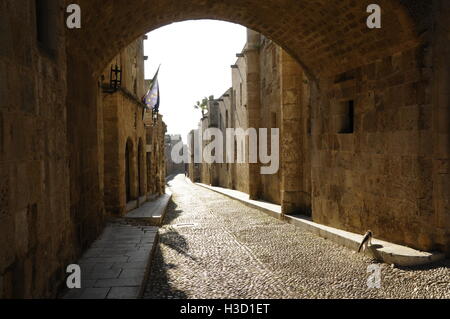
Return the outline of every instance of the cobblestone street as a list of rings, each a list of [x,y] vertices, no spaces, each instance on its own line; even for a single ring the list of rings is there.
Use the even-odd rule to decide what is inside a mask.
[[[157,248],[144,298],[330,298],[450,298],[450,264],[448,260],[427,268],[399,269],[382,263],[382,289],[368,289],[367,284],[368,275],[367,267],[374,262],[369,258],[280,221],[270,217],[259,211],[193,184],[183,176],[179,175],[169,183],[173,192],[173,201],[169,206],[164,225],[160,230],[160,242]]]

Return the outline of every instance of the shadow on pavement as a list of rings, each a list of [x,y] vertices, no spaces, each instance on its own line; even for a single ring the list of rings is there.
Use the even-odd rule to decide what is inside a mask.
[[[149,277],[143,299],[187,299],[186,293],[174,287],[170,284],[170,279],[167,271],[171,269],[176,268],[176,265],[170,264],[165,262],[162,253],[160,244],[156,248],[150,271]]]
[[[144,297],[144,299],[187,299],[187,296],[185,292],[175,288],[170,283],[171,281],[168,274],[168,271],[177,267],[177,265],[165,261],[161,248],[163,244],[178,253],[196,262],[196,259],[189,254],[189,246],[187,240],[175,229],[169,226],[174,220],[182,214],[182,210],[177,210],[177,206],[172,199],[171,199],[168,205],[166,215],[163,222],[166,226],[164,230],[160,232],[159,242],[156,248],[150,271],[149,277]]]

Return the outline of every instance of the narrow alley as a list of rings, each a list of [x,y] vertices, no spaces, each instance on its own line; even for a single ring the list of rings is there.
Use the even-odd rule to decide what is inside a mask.
[[[448,260],[430,268],[398,269],[382,263],[382,288],[369,289],[367,285],[368,276],[367,267],[374,262],[367,257],[268,216],[261,212],[194,184],[182,175],[178,175],[168,183],[174,196],[169,206],[164,225],[160,230],[160,241],[155,254],[144,298],[282,298],[450,298],[450,270]]]

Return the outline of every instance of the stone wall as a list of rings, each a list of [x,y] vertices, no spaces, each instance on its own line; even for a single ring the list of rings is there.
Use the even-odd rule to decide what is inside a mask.
[[[66,58],[65,37],[62,17],[63,1],[55,0],[48,4],[45,19],[40,19],[40,23],[48,23],[49,29],[43,30],[38,34],[36,30],[37,19],[34,1],[16,0],[0,1],[0,38],[2,43],[0,47],[0,298],[23,297],[47,297],[54,296],[64,275],[66,265],[72,258],[77,247],[76,231],[70,209],[70,184],[66,100],[67,91],[66,80]]]
[[[167,127],[163,120],[162,115],[158,115],[155,120],[146,119],[147,141],[147,193],[150,195],[161,195],[165,193],[166,177],[165,140],[165,135],[167,131]]]
[[[114,215],[123,215],[126,211],[127,201],[125,179],[125,161],[127,142],[129,148],[131,157],[130,178],[130,196],[129,201],[136,200],[140,197],[147,195],[146,190],[147,186],[146,161],[146,131],[142,117],[142,105],[136,99],[121,91],[112,94],[104,93],[105,135],[105,205],[108,212]]]
[[[436,1],[433,12],[435,19],[435,27],[431,37],[430,43],[433,54],[432,63],[433,67],[432,104],[432,121],[433,161],[433,200],[434,218],[438,232],[435,239],[439,244],[440,249],[446,251],[450,254],[450,175],[450,136],[449,132],[450,126],[450,69],[449,65],[450,57],[450,25],[448,21],[450,14],[450,3],[447,1]]]
[[[200,152],[199,149],[195,150],[195,140],[198,133],[199,135],[199,130],[193,130],[189,132],[187,139],[188,148],[189,152],[189,156],[190,160],[188,166],[188,176],[191,180],[193,182],[201,182],[201,164],[195,162],[198,157],[200,156]]]
[[[231,128],[234,127],[233,120],[232,100],[233,90],[234,89],[230,88],[217,101],[219,104],[219,129],[223,132],[223,149],[224,151],[223,156],[222,163],[218,165],[218,185],[222,187],[233,188],[233,165],[227,162],[226,154],[227,144],[230,143],[229,148],[234,144],[234,141],[228,139],[226,132],[227,128]]]
[[[296,214],[311,215],[311,157],[312,153],[311,146],[311,114],[310,87],[309,80],[305,75],[303,70],[295,60],[284,51],[280,51],[279,58],[281,101],[281,110],[280,114],[281,120],[280,161],[281,183],[281,200],[282,210],[284,214]]]
[[[101,77],[103,92],[104,146],[104,176],[105,208],[109,214],[119,216],[124,214],[135,205],[126,205],[130,202],[136,201],[137,205],[147,199],[146,146],[146,131],[143,114],[143,105],[140,99],[144,94],[144,72],[143,39],[139,38],[121,51],[108,65]],[[111,89],[110,77],[112,68],[117,66],[121,71],[121,87],[117,90]],[[126,179],[126,174],[129,174],[129,189],[127,192]],[[127,159],[129,162],[129,173],[125,172]],[[126,149],[130,153],[127,158]]]
[[[382,58],[372,63],[320,80],[321,91],[314,112],[312,179],[313,185],[313,218],[316,222],[359,233],[371,228],[376,237],[424,250],[443,249],[448,241],[448,229],[439,227],[433,199],[433,189],[439,180],[433,179],[433,166],[434,154],[433,135],[432,57],[429,45],[423,45]],[[352,118],[353,125],[348,125],[348,118]]]
[[[95,239],[103,228],[105,216],[104,197],[105,165],[108,173],[113,167],[109,161],[105,162],[104,150],[111,150],[103,145],[111,143],[116,135],[104,135],[104,103],[101,82],[96,78],[86,59],[66,48],[64,14],[65,10],[64,1],[40,1],[41,8],[36,10],[34,1],[1,1],[0,6],[0,36],[2,40],[0,51],[0,255],[0,298],[21,297],[54,297],[64,282],[66,267],[77,259],[85,248]],[[164,183],[159,180],[157,190],[162,193]],[[122,104],[131,103],[124,94]],[[35,25],[46,24],[38,31]],[[141,136],[145,145],[145,134],[141,132]],[[119,155],[112,153],[110,159]],[[115,197],[108,204],[114,203]]]
[[[232,121],[232,128],[241,128],[245,131],[249,128],[247,90],[247,69],[245,57],[239,57],[235,64],[237,68],[232,69],[232,92],[231,96],[232,100]],[[249,177],[249,165],[247,159],[242,163],[239,162],[237,157],[235,156],[236,161],[232,168],[232,172],[233,180],[232,185],[233,189],[243,192],[248,193],[250,192]],[[245,150],[245,155],[249,154],[247,150],[248,143],[246,143]],[[235,147],[235,151],[237,152],[238,146],[236,142]],[[242,50],[245,51],[246,47]]]
[[[282,49],[273,42],[262,36],[260,43],[259,53],[260,57],[259,61],[260,73],[260,96],[259,127],[268,129],[267,138],[267,148],[270,155],[271,152],[271,140],[272,128],[280,128],[281,120],[281,81],[280,56]],[[258,197],[273,203],[281,204],[281,189],[280,185],[281,179],[281,169],[277,174],[267,175],[261,175],[260,180],[260,184]]]
[[[200,182],[208,185],[212,185],[213,184],[213,180],[214,174],[216,170],[216,165],[214,164],[210,164],[205,162],[203,155],[202,156],[202,162],[200,166]],[[204,117],[200,122],[200,132],[202,132],[202,137],[204,133],[209,127],[209,122],[208,117]],[[202,154],[204,154],[204,150],[209,141],[205,140],[202,140]]]

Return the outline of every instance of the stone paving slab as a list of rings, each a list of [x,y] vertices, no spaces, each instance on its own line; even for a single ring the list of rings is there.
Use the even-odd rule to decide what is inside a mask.
[[[166,193],[162,195],[153,201],[147,202],[141,206],[129,212],[125,217],[130,220],[143,221],[159,227],[162,223],[167,209],[167,206],[173,194],[168,190],[166,190]]]
[[[287,222],[317,235],[326,239],[331,240],[352,250],[358,250],[359,245],[363,238],[363,235],[353,233],[327,226],[313,222],[311,218],[299,215],[295,216],[285,215],[281,214],[281,205],[278,205],[262,201],[250,200],[248,194],[239,191],[198,183],[195,184],[241,202],[251,207],[259,209],[273,217]],[[381,240],[373,239],[372,241],[373,247],[364,253],[386,263],[401,266],[414,266],[427,264],[439,261],[445,259],[445,255],[438,252],[425,252],[416,250],[409,247],[399,245]]]
[[[158,240],[158,228],[153,226],[143,226],[129,225],[122,221],[108,224],[101,235],[82,256],[78,263],[81,268],[81,277],[82,285],[81,289],[73,289],[66,292],[63,296],[64,299],[136,299],[141,298],[148,274],[148,266]]]

